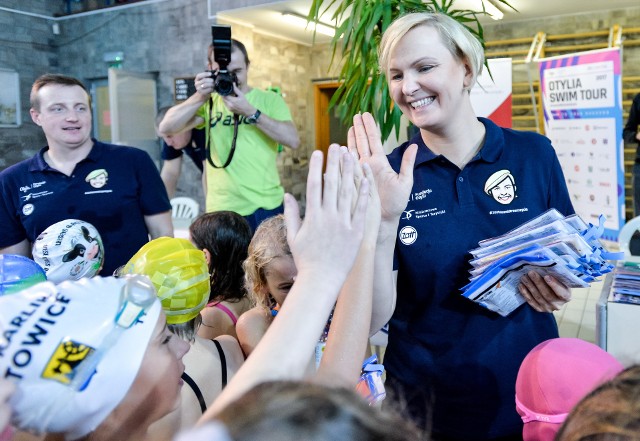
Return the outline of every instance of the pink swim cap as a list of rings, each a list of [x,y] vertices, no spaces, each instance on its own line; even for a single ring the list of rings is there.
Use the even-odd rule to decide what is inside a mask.
[[[531,350],[521,364],[516,381],[516,409],[524,421],[523,436],[524,441],[552,441],[567,415],[579,400],[601,383],[610,379],[623,369],[623,365],[611,355],[596,345],[577,338],[557,338],[542,342]]]

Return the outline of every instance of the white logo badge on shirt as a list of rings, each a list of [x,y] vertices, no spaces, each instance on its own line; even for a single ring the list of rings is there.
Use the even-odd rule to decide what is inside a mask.
[[[33,213],[34,209],[34,208],[33,204],[25,204],[22,209],[23,214],[26,216],[28,216]]]
[[[399,234],[399,238],[401,242],[405,245],[410,245],[414,243],[417,239],[418,235],[417,231],[414,227],[410,226],[405,226],[400,230]]]

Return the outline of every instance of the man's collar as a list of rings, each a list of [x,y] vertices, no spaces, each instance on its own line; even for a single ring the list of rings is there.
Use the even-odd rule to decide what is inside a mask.
[[[29,166],[29,171],[33,171],[56,170],[49,166],[44,157],[44,154],[49,150],[49,146],[45,146],[34,156]],[[94,138],[92,138],[93,145],[88,155],[84,159],[80,160],[77,164],[84,161],[88,161],[97,162],[103,153],[103,148],[96,148],[97,146],[102,144]]]

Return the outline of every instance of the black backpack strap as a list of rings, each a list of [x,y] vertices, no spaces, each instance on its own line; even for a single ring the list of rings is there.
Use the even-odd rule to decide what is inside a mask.
[[[220,344],[217,340],[214,339],[212,340],[216,347],[218,351],[220,358],[221,362],[222,382],[222,388],[224,388],[227,384],[227,369],[226,358],[223,350],[221,345]]]
[[[199,402],[202,413],[204,414],[207,408],[204,398],[199,388],[193,379],[184,371],[181,377],[185,383],[189,385],[195,394]]]

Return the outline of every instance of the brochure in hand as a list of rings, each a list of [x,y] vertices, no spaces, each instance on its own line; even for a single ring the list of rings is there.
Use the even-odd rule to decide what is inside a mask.
[[[604,216],[600,216],[599,225],[586,224],[578,215],[564,217],[556,209],[552,209],[503,235],[481,241],[479,247],[470,251],[473,257],[471,261],[470,283],[462,288],[462,295],[505,317],[525,302],[517,287],[522,276],[533,269],[542,276],[551,275],[570,288],[586,287],[600,276],[611,271],[614,267],[606,261],[622,259],[622,253],[607,252],[599,240],[604,230]]]

